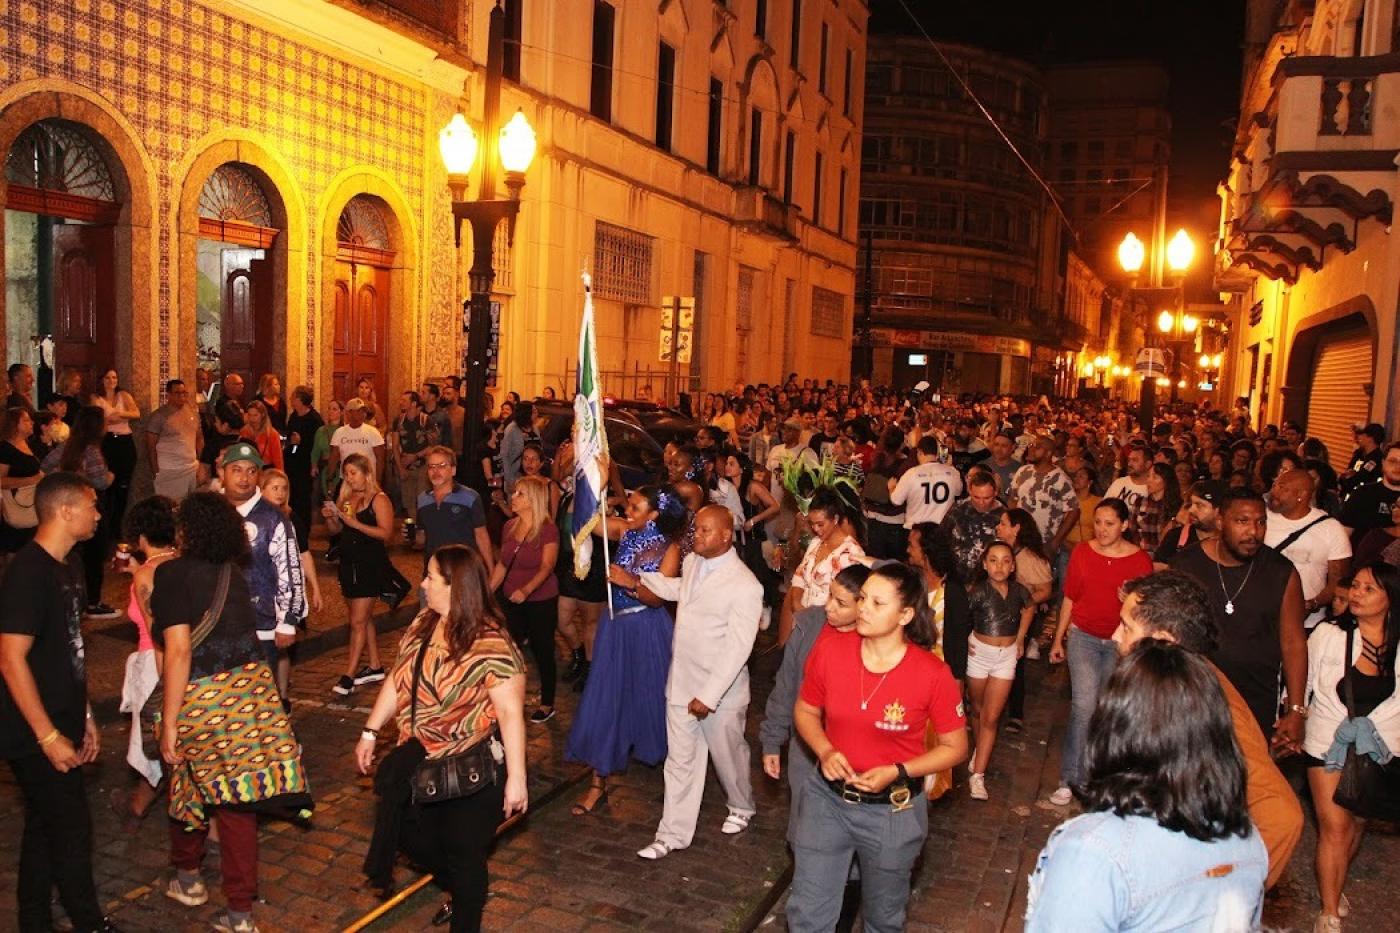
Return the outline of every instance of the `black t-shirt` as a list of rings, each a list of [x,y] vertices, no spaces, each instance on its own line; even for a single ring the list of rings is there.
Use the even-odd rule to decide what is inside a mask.
[[[317,431],[324,425],[324,421],[319,413],[310,408],[304,416],[293,411],[287,416],[286,425],[287,444],[284,459],[289,477],[296,476],[309,477],[311,462],[311,452]],[[293,443],[292,434],[298,435],[299,443]]]
[[[1163,533],[1159,546],[1152,555],[1153,563],[1170,564],[1173,558],[1201,540],[1198,529],[1194,526],[1187,526],[1185,544],[1180,544],[1183,527],[1174,523]]]
[[[65,561],[58,561],[33,540],[14,554],[0,583],[0,634],[28,635],[34,638],[27,660],[44,707],[57,729],[74,743],[83,739],[87,700],[81,620],[86,598],[81,564],[75,552]],[[39,753],[37,738],[15,704],[2,678],[0,678],[0,758],[16,758]]]
[[[1368,530],[1391,526],[1391,507],[1400,496],[1400,490],[1392,489],[1383,482],[1367,483],[1355,490],[1346,500],[1341,517],[1342,524],[1353,529],[1352,544],[1355,550]]]
[[[1206,552],[1202,543],[1185,548],[1171,561],[1170,568],[1188,573],[1202,585],[1210,602],[1218,632],[1218,648],[1210,657],[1243,696],[1266,736],[1271,735],[1277,718],[1282,654],[1278,623],[1283,594],[1294,568],[1290,561],[1273,549],[1262,544],[1251,562],[1235,567],[1220,565]],[[1226,611],[1227,601],[1234,611]]]
[[[156,570],[151,601],[152,618],[150,624],[153,640],[163,647],[165,629],[185,624],[193,631],[211,605],[220,576],[220,566],[199,559],[180,557],[161,564]],[[212,632],[193,652],[189,677],[193,680],[236,668],[265,657],[258,640],[256,620],[245,575],[239,568],[233,569],[223,610]]]
[[[1351,493],[1365,486],[1379,482],[1382,478],[1381,465],[1384,452],[1378,447],[1368,453],[1359,447],[1353,451],[1348,463],[1352,475],[1339,481],[1344,493]]]

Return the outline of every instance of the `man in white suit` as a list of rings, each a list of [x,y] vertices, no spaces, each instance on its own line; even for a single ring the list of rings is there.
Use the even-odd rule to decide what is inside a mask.
[[[762,587],[733,548],[733,518],[724,507],[710,504],[697,513],[693,552],[684,559],[680,578],[669,578],[657,573],[642,573],[641,582],[661,599],[678,602],[672,661],[666,686],[668,751],[664,769],[665,795],[663,812],[655,841],[637,853],[652,861],[691,844],[704,790],[708,753],[727,796],[728,814],[720,830],[727,835],[744,831],[755,812],[750,779],[750,752],[744,733],[750,694],[747,664],[758,630],[762,604]]]

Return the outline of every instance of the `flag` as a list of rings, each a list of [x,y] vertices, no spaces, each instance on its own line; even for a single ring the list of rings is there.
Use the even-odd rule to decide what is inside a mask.
[[[602,395],[598,378],[596,344],[590,277],[584,274],[584,309],[580,333],[576,393],[574,399],[574,495],[571,527],[574,549],[574,572],[577,579],[584,579],[589,572],[593,555],[593,533],[603,519],[606,485],[601,463],[607,457],[607,441],[603,419]]]

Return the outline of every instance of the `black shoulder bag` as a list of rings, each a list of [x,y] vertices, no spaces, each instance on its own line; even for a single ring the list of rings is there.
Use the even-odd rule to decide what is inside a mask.
[[[499,782],[499,767],[505,757],[497,732],[494,728],[486,738],[460,753],[440,758],[426,758],[416,767],[411,780],[412,802],[419,805],[431,804],[470,796]],[[426,650],[437,626],[436,621],[425,633],[415,661],[410,704],[410,736],[415,728],[418,696]]]
[[[1347,748],[1346,759],[1339,782],[1333,794],[1334,802],[1362,818],[1383,820],[1393,822],[1400,821],[1400,758],[1394,759],[1387,765],[1381,765],[1368,755],[1359,754],[1353,744]],[[1343,681],[1343,689],[1348,717],[1355,718],[1352,653],[1355,626],[1347,631],[1345,653],[1346,666]]]

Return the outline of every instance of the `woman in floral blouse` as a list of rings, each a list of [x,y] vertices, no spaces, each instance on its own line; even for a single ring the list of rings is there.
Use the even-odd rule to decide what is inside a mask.
[[[861,541],[861,513],[842,498],[834,487],[822,487],[815,492],[807,514],[807,522],[813,537],[789,584],[789,590],[782,606],[778,638],[784,644],[794,625],[796,612],[807,607],[824,605],[828,598],[830,585],[839,571],[866,556]]]

